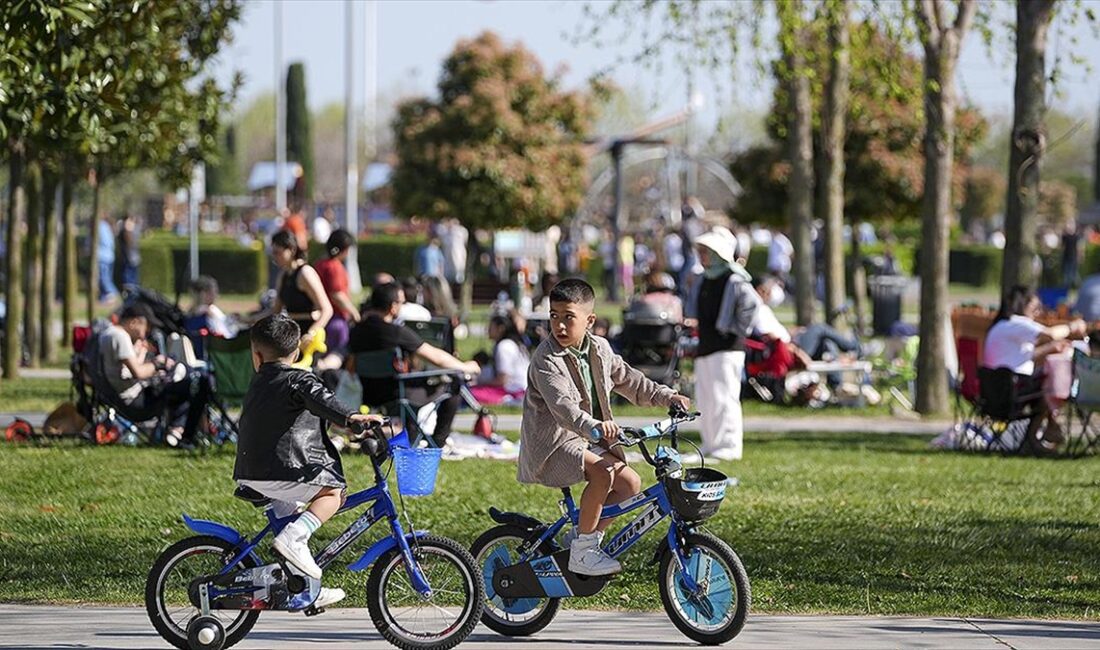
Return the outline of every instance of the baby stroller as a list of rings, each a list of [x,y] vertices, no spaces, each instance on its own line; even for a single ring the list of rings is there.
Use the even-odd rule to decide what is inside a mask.
[[[632,302],[623,312],[623,327],[619,339],[620,353],[626,362],[640,371],[648,378],[678,390],[681,376],[680,364],[685,355],[682,342],[683,328],[681,324],[670,319],[667,314],[651,304],[640,300]]]

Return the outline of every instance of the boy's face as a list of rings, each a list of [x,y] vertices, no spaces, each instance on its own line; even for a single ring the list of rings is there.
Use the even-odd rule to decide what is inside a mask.
[[[553,302],[550,306],[550,330],[556,341],[565,348],[579,345],[596,318],[594,311],[594,303]]]

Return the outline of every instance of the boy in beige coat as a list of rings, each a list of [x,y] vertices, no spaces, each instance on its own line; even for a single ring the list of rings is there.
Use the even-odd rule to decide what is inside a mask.
[[[607,575],[619,572],[622,566],[600,548],[603,532],[611,520],[599,520],[603,505],[618,503],[641,491],[641,478],[626,463],[621,447],[613,446],[620,428],[613,420],[609,397],[612,390],[635,404],[644,406],[676,404],[689,411],[691,401],[669,388],[649,380],[612,351],[609,342],[588,332],[595,321],[594,307],[595,295],[592,286],[580,279],[568,279],[557,284],[550,293],[550,334],[531,355],[523,412],[518,474],[518,481],[562,488],[584,481],[588,482],[581,496],[577,534],[571,544],[569,571],[585,575]]]

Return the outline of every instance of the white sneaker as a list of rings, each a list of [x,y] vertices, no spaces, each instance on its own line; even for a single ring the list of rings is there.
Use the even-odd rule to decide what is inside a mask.
[[[326,588],[322,587],[312,606],[316,608],[322,608],[339,602],[346,597],[345,591],[339,588]]]
[[[599,546],[602,534],[598,533],[579,534],[575,537],[570,546],[570,555],[569,570],[579,575],[598,576],[610,575],[618,573],[622,570],[621,564],[616,560],[605,553]]]
[[[301,534],[300,528],[293,523],[284,528],[282,532],[273,541],[273,549],[284,557],[291,565],[303,572],[307,576],[320,580],[322,575],[322,570],[315,562],[307,544],[307,538]]]

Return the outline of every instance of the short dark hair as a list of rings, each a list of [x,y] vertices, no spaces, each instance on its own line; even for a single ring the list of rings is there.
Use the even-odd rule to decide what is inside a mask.
[[[335,257],[352,246],[356,242],[351,233],[343,229],[337,229],[332,232],[325,245],[326,251],[329,257]]]
[[[306,252],[299,248],[297,240],[294,234],[286,230],[281,230],[273,235],[271,241],[271,246],[291,250],[296,258],[304,258]]]
[[[265,358],[271,357],[280,358],[288,357],[298,348],[300,339],[300,329],[297,323],[284,314],[276,314],[264,318],[255,323],[250,330],[250,342],[259,349]]]
[[[550,303],[561,302],[568,303],[587,304],[594,303],[595,299],[595,293],[593,288],[590,284],[583,280],[578,278],[570,278],[557,283],[550,292],[549,299]]]
[[[123,307],[118,314],[118,319],[120,323],[137,318],[142,318],[151,323],[155,320],[155,316],[152,310],[147,304],[139,302],[133,302]]]
[[[389,310],[393,304],[397,303],[402,289],[397,283],[386,283],[373,288],[368,304],[369,309],[384,312]]]
[[[217,280],[211,276],[205,275],[199,275],[191,284],[191,290],[196,293],[200,293],[206,291],[217,291],[219,287]]]

